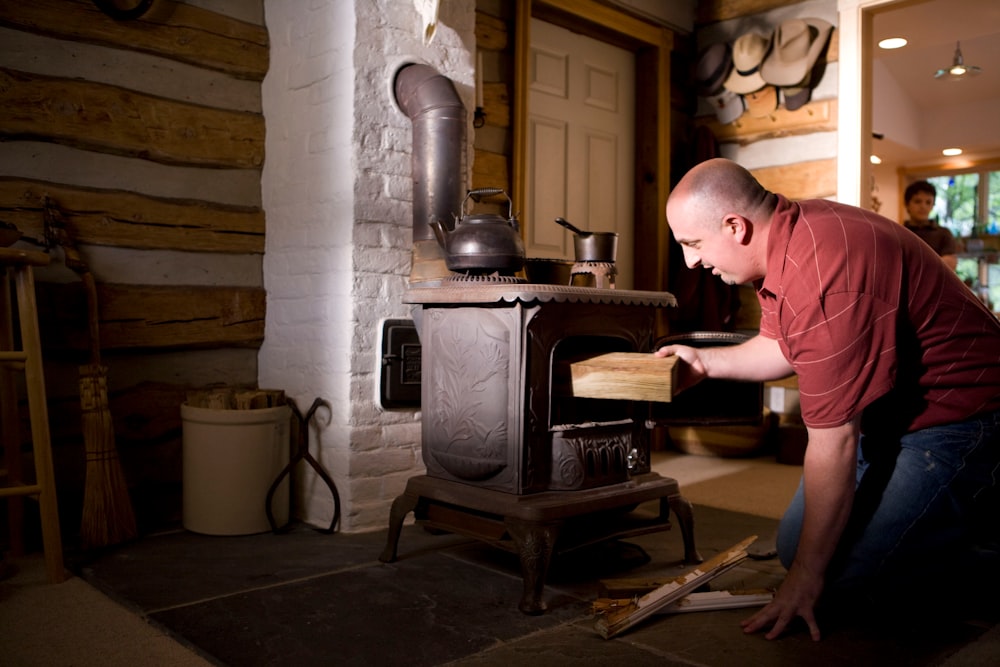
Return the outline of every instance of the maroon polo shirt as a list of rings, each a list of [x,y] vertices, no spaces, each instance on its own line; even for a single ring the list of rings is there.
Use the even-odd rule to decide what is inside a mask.
[[[960,420],[1000,407],[1000,323],[924,241],[901,225],[868,211],[825,200],[790,201],[781,195],[771,222],[766,275],[757,285],[762,312],[760,335],[776,339],[798,376],[803,421],[812,428],[828,428],[844,424],[863,411],[862,426],[865,433],[883,432],[895,435]]]

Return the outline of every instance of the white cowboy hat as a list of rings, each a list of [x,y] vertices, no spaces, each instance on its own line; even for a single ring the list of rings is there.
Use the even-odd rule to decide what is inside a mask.
[[[733,65],[733,71],[724,83],[725,88],[735,93],[744,94],[754,92],[767,84],[761,75],[760,68],[771,45],[771,35],[762,35],[757,32],[748,32],[738,38],[734,44],[732,53]]]
[[[780,24],[775,33],[773,48],[760,69],[763,79],[770,84],[780,86],[802,86],[826,44],[833,28],[831,24],[821,19],[813,18],[786,20]]]

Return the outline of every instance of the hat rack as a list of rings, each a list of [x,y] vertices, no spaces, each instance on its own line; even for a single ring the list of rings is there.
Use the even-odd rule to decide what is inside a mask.
[[[713,108],[718,124],[740,127],[765,121],[777,123],[776,111],[781,107],[788,111],[804,110],[804,115],[813,116],[813,110],[807,106],[813,89],[821,79],[826,60],[825,56],[833,29],[829,22],[818,18],[796,18],[783,21],[772,30],[751,29],[738,37],[731,44],[723,42],[713,44],[701,52],[695,71],[696,84],[699,96],[705,98]]]

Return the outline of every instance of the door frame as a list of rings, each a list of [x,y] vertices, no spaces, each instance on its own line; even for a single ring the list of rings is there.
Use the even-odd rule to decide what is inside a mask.
[[[517,0],[515,24],[514,89],[512,109],[513,138],[512,193],[515,210],[523,210],[527,176],[528,72],[530,53],[530,18],[538,18],[633,52],[636,59],[634,238],[634,289],[666,291],[669,234],[665,218],[665,207],[670,188],[670,54],[673,47],[673,32],[666,28],[649,23],[592,0]]]
[[[898,4],[901,0],[838,0],[839,66],[838,93],[838,140],[837,201],[862,206],[868,195],[871,181],[871,166],[868,157],[871,153],[872,139],[872,40],[874,14],[890,5]]]

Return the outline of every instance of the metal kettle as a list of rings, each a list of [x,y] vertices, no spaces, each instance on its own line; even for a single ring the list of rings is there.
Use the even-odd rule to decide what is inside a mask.
[[[429,224],[445,253],[445,264],[450,271],[481,273],[514,273],[524,266],[525,251],[516,217],[512,213],[512,201],[505,191],[499,188],[482,188],[469,191],[462,205],[463,215],[469,198],[477,202],[486,197],[502,194],[508,200],[508,218],[495,214],[466,214],[460,220],[456,215],[454,230],[448,230],[440,220],[432,219]]]

